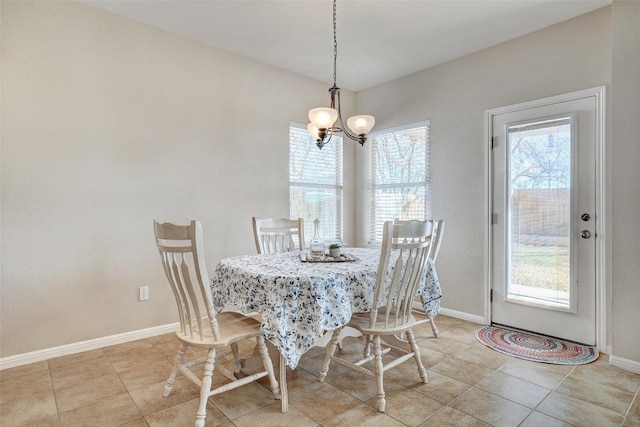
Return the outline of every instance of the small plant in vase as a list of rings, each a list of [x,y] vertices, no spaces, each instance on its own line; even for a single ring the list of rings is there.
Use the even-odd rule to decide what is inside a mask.
[[[329,245],[329,256],[335,258],[339,258],[341,254],[340,251],[340,244],[336,243],[334,243]]]

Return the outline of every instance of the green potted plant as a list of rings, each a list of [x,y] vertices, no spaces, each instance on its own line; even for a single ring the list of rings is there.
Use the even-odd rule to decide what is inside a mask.
[[[329,256],[335,258],[339,258],[340,256],[340,244],[336,243],[333,243],[329,245]]]

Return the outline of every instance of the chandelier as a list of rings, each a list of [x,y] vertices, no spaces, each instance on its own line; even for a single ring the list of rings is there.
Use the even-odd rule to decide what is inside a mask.
[[[316,141],[316,144],[320,150],[329,142],[333,134],[338,133],[343,133],[351,139],[358,142],[363,146],[366,141],[366,134],[371,131],[375,123],[375,118],[370,115],[359,115],[348,118],[347,124],[351,132],[344,127],[340,107],[340,89],[336,84],[337,41],[336,30],[336,0],[333,0],[333,38],[334,44],[333,67],[333,86],[328,90],[331,95],[331,99],[330,108],[321,107],[309,110],[308,115],[310,122],[307,126],[307,130]],[[339,126],[336,126],[336,120],[339,120]]]

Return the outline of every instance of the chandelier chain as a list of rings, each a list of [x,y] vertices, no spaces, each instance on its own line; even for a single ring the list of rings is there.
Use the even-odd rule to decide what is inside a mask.
[[[307,128],[312,137],[316,140],[316,145],[320,149],[327,144],[335,133],[341,133],[353,140],[359,142],[362,146],[366,141],[366,135],[371,129],[375,123],[375,117],[362,115],[352,117],[347,120],[347,124],[354,133],[349,132],[343,123],[340,104],[340,88],[337,87],[337,13],[337,0],[333,0],[333,85],[329,90],[331,97],[330,108],[315,108],[309,111],[308,115],[311,122],[308,124]]]
[[[337,40],[336,19],[337,1],[335,0],[333,2],[333,30],[334,50],[333,85],[336,86],[337,74]]]

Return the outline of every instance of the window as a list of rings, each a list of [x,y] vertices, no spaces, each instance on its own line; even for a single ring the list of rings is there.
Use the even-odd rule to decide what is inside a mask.
[[[369,228],[370,241],[377,242],[382,241],[382,227],[384,222],[397,218],[405,220],[412,219],[424,220],[430,217],[431,213],[429,150],[429,121],[404,126],[371,133],[369,139],[370,145],[369,208],[370,215]]]
[[[343,182],[343,165],[342,136],[333,136],[329,144],[319,149],[304,126],[296,124],[290,124],[290,158],[289,162],[290,192],[290,218],[303,218],[305,222],[305,238],[307,242],[313,237],[314,229],[313,221],[317,218],[320,222],[320,236],[325,240],[342,240],[342,204]]]

